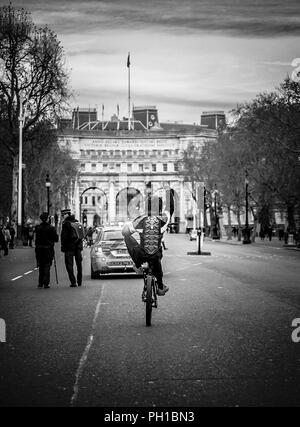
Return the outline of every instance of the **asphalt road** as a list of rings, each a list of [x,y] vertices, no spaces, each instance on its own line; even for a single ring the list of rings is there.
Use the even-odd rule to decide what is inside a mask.
[[[186,235],[167,235],[168,250],[164,254],[163,263],[166,283],[171,287],[167,295],[159,298],[159,307],[153,311],[153,326],[145,327],[145,309],[141,300],[142,280],[135,277],[112,277],[102,280],[90,280],[89,249],[84,250],[84,287],[70,289],[58,244],[56,251],[59,285],[55,284],[55,276],[53,268],[50,290],[38,289],[33,248],[15,249],[8,256],[0,259],[0,317],[6,321],[6,343],[0,343],[0,406],[61,406],[140,407],[243,406],[300,406],[300,345],[291,340],[293,319],[300,318],[300,252],[269,244],[237,245],[206,241],[204,249],[211,252],[211,256],[191,256],[186,253],[196,249],[196,242],[190,242]]]

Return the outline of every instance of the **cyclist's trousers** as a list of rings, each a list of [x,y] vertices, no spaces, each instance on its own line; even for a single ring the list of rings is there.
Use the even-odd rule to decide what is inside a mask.
[[[163,273],[161,261],[162,257],[162,248],[156,253],[152,255],[147,254],[134,238],[130,235],[124,237],[127,248],[130,255],[133,261],[138,269],[142,263],[147,262],[151,263],[153,273],[157,280],[158,286],[162,288],[163,280],[162,282],[163,277]]]

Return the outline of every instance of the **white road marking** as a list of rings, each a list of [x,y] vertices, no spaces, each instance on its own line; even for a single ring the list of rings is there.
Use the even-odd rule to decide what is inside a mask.
[[[93,321],[92,324],[91,332],[88,338],[86,346],[80,360],[78,368],[76,372],[75,378],[75,382],[73,388],[73,394],[71,398],[70,405],[71,406],[75,406],[77,398],[78,398],[79,390],[79,384],[89,353],[90,350],[94,339],[94,334],[98,317],[100,310],[100,306],[103,304],[102,301],[104,285],[103,284],[98,302],[96,308]]]
[[[13,281],[14,281],[24,276],[21,276],[23,275],[19,276],[18,276],[10,280]]]
[[[24,273],[24,275],[27,275],[33,272],[33,270],[31,270],[29,271]]]

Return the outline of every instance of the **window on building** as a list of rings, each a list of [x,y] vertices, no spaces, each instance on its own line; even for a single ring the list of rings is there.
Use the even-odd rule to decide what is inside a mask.
[[[113,170],[115,166],[114,163],[110,163],[109,169],[112,170]]]
[[[92,171],[96,171],[96,164],[94,163],[92,163],[91,168],[92,166]]]
[[[155,172],[157,171],[157,165],[156,164],[152,164],[152,171]]]
[[[119,172],[120,172],[121,168],[121,165],[120,164],[116,164],[116,171]]]
[[[127,164],[127,170],[128,172],[132,172],[132,164]]]
[[[85,165],[83,162],[80,166],[82,171],[85,171]]]
[[[168,171],[168,165],[167,164],[163,164],[163,171],[166,172]]]
[[[144,170],[144,165],[143,164],[139,164],[139,172],[143,172]]]
[[[88,204],[88,196],[85,196],[85,204]]]
[[[92,205],[95,206],[95,196],[92,196]]]
[[[178,163],[174,163],[174,171],[178,171],[179,169]]]
[[[105,173],[108,169],[108,164],[103,164],[103,170]]]

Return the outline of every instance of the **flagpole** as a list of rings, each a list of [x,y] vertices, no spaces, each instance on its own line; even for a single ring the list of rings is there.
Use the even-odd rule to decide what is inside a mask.
[[[128,54],[127,64],[128,70],[128,129],[129,131],[131,127],[130,118],[131,114],[130,107],[130,51]]]
[[[102,104],[102,131],[104,128],[104,104]]]

